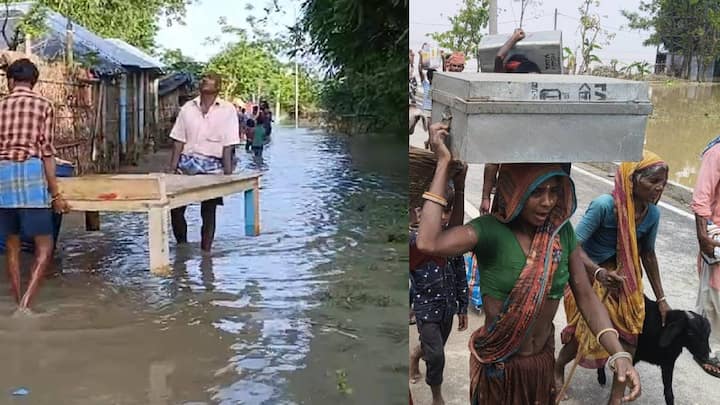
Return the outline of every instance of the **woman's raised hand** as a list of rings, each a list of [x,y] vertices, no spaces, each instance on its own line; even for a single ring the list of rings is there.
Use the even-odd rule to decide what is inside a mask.
[[[451,153],[446,144],[445,141],[449,134],[448,129],[449,129],[448,125],[441,123],[435,123],[430,126],[429,130],[431,150],[434,152],[438,162],[442,161],[446,163],[452,159]]]

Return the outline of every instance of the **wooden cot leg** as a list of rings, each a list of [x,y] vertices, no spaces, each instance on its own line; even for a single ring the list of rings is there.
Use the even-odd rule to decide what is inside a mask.
[[[259,183],[260,179],[258,177],[255,182],[253,203],[254,205],[254,232],[256,236],[260,234],[260,194]]]
[[[150,365],[149,376],[150,389],[148,395],[149,405],[163,405],[167,404],[167,398],[171,396],[169,387],[168,386],[168,378],[175,370],[175,364],[166,360],[161,362],[154,362]]]
[[[169,248],[168,233],[169,209],[166,207],[151,207],[148,213],[148,236],[149,242],[150,264],[151,272],[155,275],[166,275],[170,274]]]
[[[246,236],[255,236],[259,235],[260,231],[259,189],[257,185],[253,189],[244,191],[245,209],[245,230]]]
[[[100,213],[96,211],[93,212],[87,211],[85,213],[85,217],[86,231],[100,231]]]

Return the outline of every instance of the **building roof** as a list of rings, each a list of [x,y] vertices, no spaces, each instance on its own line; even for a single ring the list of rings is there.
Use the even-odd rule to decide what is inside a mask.
[[[158,96],[161,97],[171,93],[177,89],[183,86],[188,86],[193,84],[193,77],[190,73],[184,72],[176,72],[167,75],[161,78],[158,83]]]
[[[148,54],[143,51],[119,38],[110,38],[105,40],[112,43],[133,55],[143,61],[144,65],[140,66],[141,68],[146,69],[164,69],[164,64],[159,60],[152,55]]]
[[[89,62],[91,70],[100,75],[115,75],[130,70],[152,70],[158,73],[162,71],[163,65],[138,49],[122,41],[118,40],[113,41],[102,38],[79,24],[73,22],[73,50],[77,59],[85,59]],[[66,45],[66,34],[67,18],[52,10],[48,10],[45,21],[47,29],[41,38],[32,40],[32,52],[45,59],[54,60],[63,58]],[[11,31],[19,22],[21,18],[31,10],[34,2],[8,3],[8,27]],[[5,18],[5,9],[0,7],[0,19]],[[0,46],[8,46],[0,35]],[[118,41],[123,42],[123,46]]]

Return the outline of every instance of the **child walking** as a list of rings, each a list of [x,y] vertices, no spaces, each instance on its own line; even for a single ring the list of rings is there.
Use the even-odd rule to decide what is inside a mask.
[[[419,360],[423,358],[426,364],[426,382],[431,388],[433,399],[432,405],[444,405],[441,389],[445,361],[444,348],[452,328],[454,315],[458,315],[458,331],[467,330],[468,289],[465,268],[465,261],[462,255],[450,258],[434,257],[423,254],[416,248],[417,226],[421,219],[421,208],[417,207],[411,211],[410,243],[410,272],[413,291],[413,308],[415,312],[416,323],[420,337],[420,344],[413,349],[410,355],[410,383],[415,383],[420,379]],[[453,181],[455,189],[448,187],[446,199],[447,203],[443,213],[443,224],[450,227],[462,225],[464,213],[463,190],[467,165]]]

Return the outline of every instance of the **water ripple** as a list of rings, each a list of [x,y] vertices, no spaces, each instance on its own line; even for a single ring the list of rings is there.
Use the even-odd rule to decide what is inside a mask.
[[[352,194],[380,188],[383,184],[378,177],[361,176],[352,167],[345,140],[310,131],[277,128],[261,163],[240,152],[243,169],[259,169],[265,171],[261,183],[261,213],[262,235],[252,238],[244,236],[243,197],[229,196],[218,212],[218,229],[212,257],[202,258],[197,246],[171,247],[174,274],[171,278],[163,279],[150,276],[147,271],[146,219],[142,215],[116,214],[102,216],[102,232],[86,233],[79,230],[64,233],[62,246],[65,272],[85,275],[88,269],[94,271],[103,284],[119,290],[109,293],[114,299],[141,301],[143,307],[135,310],[147,319],[146,323],[179,339],[183,348],[207,357],[207,366],[199,372],[212,376],[205,379],[204,397],[195,393],[177,394],[190,388],[173,387],[176,403],[196,403],[189,400],[207,400],[223,404],[283,404],[284,375],[302,365],[312,337],[311,324],[304,316],[305,312],[316,305],[312,297],[324,285],[326,276],[343,272],[328,265],[328,273],[318,274],[314,269],[331,262],[335,253],[344,248],[357,246],[357,240],[350,234],[340,246],[332,238],[337,233],[338,206]],[[190,240],[198,241],[200,223],[197,206],[190,206],[187,212]],[[171,349],[157,349],[167,357],[180,356]],[[190,335],[189,328],[200,328]],[[214,345],[212,350],[201,345]]]

